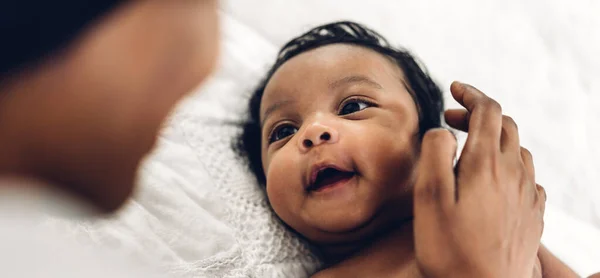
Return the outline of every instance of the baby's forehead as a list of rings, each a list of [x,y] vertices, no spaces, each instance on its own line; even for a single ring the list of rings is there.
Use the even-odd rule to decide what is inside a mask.
[[[265,87],[262,103],[268,103],[283,98],[303,98],[310,97],[310,94],[301,93],[307,90],[318,90],[325,93],[327,89],[341,80],[348,79],[372,81],[382,86],[389,86],[391,82],[403,82],[404,74],[398,65],[388,56],[366,47],[348,44],[330,44],[297,55],[284,63],[276,70],[267,83]],[[350,82],[356,84],[361,82]]]

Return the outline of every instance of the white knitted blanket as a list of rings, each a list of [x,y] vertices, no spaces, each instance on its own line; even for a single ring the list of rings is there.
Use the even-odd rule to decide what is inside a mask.
[[[598,270],[593,258],[600,258],[600,209],[594,201],[600,199],[598,168],[600,132],[597,123],[599,119],[600,63],[597,52],[600,47],[600,22],[596,16],[600,9],[595,1],[571,1],[568,7],[556,1],[529,1],[527,5],[517,1],[485,1],[467,0],[454,2],[358,1],[323,1],[229,0],[222,2],[222,42],[220,67],[212,79],[180,106],[169,122],[159,142],[157,151],[147,160],[141,172],[138,189],[134,197],[117,216],[84,223],[49,221],[84,244],[96,244],[122,251],[143,262],[161,265],[176,277],[306,277],[318,268],[319,263],[307,247],[280,224],[269,208],[264,194],[231,149],[232,139],[240,131],[235,123],[243,117],[250,92],[272,63],[279,45],[311,26],[339,19],[359,20],[380,31],[393,42],[407,46],[420,56],[446,90],[453,78],[474,83],[499,100],[519,124],[522,144],[530,148],[534,155],[538,179],[547,189],[549,197],[544,242],[583,275]]]

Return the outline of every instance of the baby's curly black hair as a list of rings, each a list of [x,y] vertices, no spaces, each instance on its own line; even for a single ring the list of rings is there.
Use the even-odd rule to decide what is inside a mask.
[[[316,27],[285,44],[280,51],[274,64],[255,90],[249,101],[249,117],[243,125],[243,130],[236,143],[236,147],[239,154],[248,159],[249,166],[261,185],[266,185],[266,180],[261,159],[261,141],[260,108],[261,100],[266,86],[272,76],[279,67],[290,59],[301,53],[323,46],[338,43],[351,44],[364,47],[385,55],[401,68],[408,83],[410,93],[416,104],[419,116],[419,134],[421,139],[427,130],[441,126],[441,114],[444,108],[442,92],[426,71],[407,50],[392,47],[385,38],[376,32],[358,23],[347,21],[340,21]]]

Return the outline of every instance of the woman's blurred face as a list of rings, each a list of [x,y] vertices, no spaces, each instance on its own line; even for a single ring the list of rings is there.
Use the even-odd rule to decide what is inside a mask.
[[[142,1],[127,1],[95,22],[60,53],[46,60],[43,64],[20,75],[8,90],[9,94],[0,102],[0,128],[5,134],[0,143],[13,142],[11,150],[20,152],[25,166],[10,171],[39,177],[61,185],[93,202],[104,210],[112,210],[120,206],[131,193],[140,160],[151,150],[162,122],[180,99],[202,82],[209,74],[216,63],[218,40],[217,2],[213,0],[190,1],[186,0],[146,0]]]

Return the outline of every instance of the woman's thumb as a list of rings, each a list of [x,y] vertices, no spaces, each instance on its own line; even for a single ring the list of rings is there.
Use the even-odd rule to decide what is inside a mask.
[[[436,128],[428,131],[424,136],[422,141],[419,161],[417,167],[417,175],[414,192],[415,215],[422,212],[427,213],[432,209],[439,212],[438,206],[446,207],[454,204],[456,201],[455,192],[456,194],[455,177],[453,163],[457,147],[457,142],[455,137],[449,130],[441,128]]]

